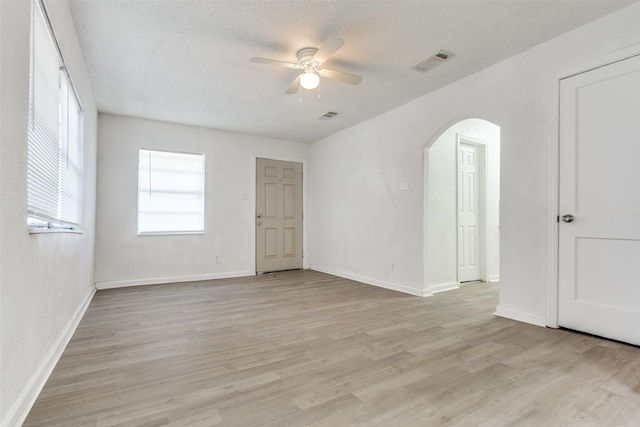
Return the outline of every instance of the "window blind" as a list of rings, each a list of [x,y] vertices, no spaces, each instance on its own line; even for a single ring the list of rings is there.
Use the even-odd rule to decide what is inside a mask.
[[[81,217],[81,176],[82,171],[81,144],[81,109],[66,69],[57,48],[44,11],[38,1],[33,1],[32,15],[31,52],[28,133],[27,181],[28,223],[32,228],[46,227],[51,228],[78,228]]]
[[[28,203],[30,213],[53,219],[57,218],[58,208],[58,161],[59,153],[58,144],[59,122],[59,78],[61,64],[46,27],[43,14],[36,8],[34,2],[34,12],[32,30],[31,57],[30,112],[28,134]]]
[[[138,234],[177,234],[200,233],[204,231],[204,155],[139,149],[138,186]]]

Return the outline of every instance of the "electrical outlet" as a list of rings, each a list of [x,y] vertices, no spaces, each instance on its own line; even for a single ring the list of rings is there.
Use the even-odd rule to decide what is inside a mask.
[[[220,262],[220,258],[219,255],[216,255],[215,258],[215,263],[219,263]]]

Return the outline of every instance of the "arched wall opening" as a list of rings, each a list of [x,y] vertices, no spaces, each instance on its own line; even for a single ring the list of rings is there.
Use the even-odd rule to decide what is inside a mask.
[[[478,252],[474,255],[478,264],[478,280],[493,282],[499,281],[500,262],[499,253],[500,150],[500,127],[486,120],[473,118],[459,120],[446,128],[427,143],[424,149],[424,207],[423,294],[428,295],[438,292],[458,288],[464,279],[463,266],[466,255],[463,250],[464,245],[459,228],[464,220],[458,208],[463,203],[459,195],[466,191],[461,188],[458,176],[463,173],[459,161],[462,157],[460,145],[475,148],[478,159],[477,167],[479,191],[478,219],[479,233]]]

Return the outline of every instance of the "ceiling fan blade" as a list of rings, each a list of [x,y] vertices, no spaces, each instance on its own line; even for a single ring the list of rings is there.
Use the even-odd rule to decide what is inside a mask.
[[[343,40],[337,37],[330,37],[325,41],[316,53],[313,58],[315,60],[320,63],[324,62],[331,56],[339,50],[345,44]]]
[[[264,58],[256,57],[252,57],[251,59],[250,57],[250,62],[257,63],[282,66],[290,68],[298,68],[298,64],[282,61]]]
[[[327,78],[340,81],[354,85],[358,84],[362,81],[362,77],[355,75],[343,72],[327,69],[320,70],[320,75]]]
[[[289,87],[285,92],[287,94],[294,94],[298,92],[300,88],[300,79],[302,75],[301,73],[292,83]]]

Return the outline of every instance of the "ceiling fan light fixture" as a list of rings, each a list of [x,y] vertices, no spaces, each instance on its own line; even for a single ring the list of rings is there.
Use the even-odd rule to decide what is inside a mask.
[[[314,89],[318,87],[320,78],[319,77],[316,73],[312,71],[308,71],[303,74],[302,75],[300,79],[300,84],[303,88],[308,89]]]

